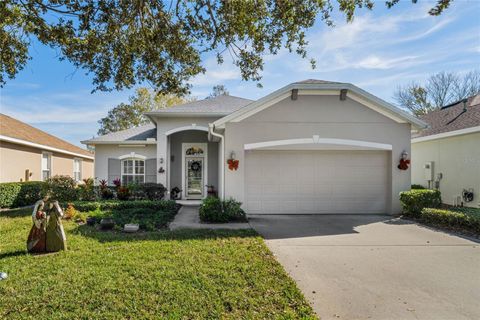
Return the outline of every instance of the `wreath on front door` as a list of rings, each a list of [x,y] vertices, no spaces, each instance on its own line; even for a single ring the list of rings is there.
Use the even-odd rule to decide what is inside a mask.
[[[191,167],[190,167],[192,171],[196,172],[200,170],[201,169],[201,165],[200,162],[196,161],[194,161],[191,165]]]

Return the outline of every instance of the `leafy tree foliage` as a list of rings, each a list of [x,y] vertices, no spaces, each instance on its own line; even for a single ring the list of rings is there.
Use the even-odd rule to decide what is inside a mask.
[[[128,104],[124,103],[121,103],[109,111],[107,116],[98,121],[100,128],[97,133],[100,135],[104,135],[110,133],[135,127],[149,123],[149,121],[143,114],[146,112],[166,108],[194,100],[191,98],[180,97],[169,94],[156,94],[145,88],[139,88],[134,96],[131,96]]]
[[[217,85],[213,87],[212,92],[207,98],[213,98],[222,95],[229,95],[229,91],[226,89],[225,85]]]
[[[188,79],[205,71],[201,58],[203,53],[214,52],[219,63],[223,63],[225,54],[231,55],[244,80],[260,81],[264,54],[276,54],[282,47],[307,58],[305,32],[314,25],[317,19],[323,20],[327,25],[333,25],[330,15],[337,6],[350,22],[354,17],[356,9],[365,7],[372,10],[375,0],[258,0],[254,1],[240,0],[221,1],[207,0],[134,1],[130,0],[1,0],[0,8],[0,85],[4,85],[8,78],[13,79],[25,65],[30,57],[28,50],[32,39],[37,38],[42,44],[61,49],[60,59],[68,59],[78,68],[82,68],[92,75],[94,90],[119,90],[148,82],[157,92],[181,95],[189,93]],[[438,15],[454,0],[436,0],[436,4],[429,14]],[[391,8],[400,0],[378,1]]]
[[[431,75],[423,86],[414,82],[402,87],[398,87],[394,94],[394,98],[400,106],[410,111],[416,115],[422,115],[446,105],[469,97],[480,93],[480,70],[474,70],[462,76],[456,73],[441,72]]]

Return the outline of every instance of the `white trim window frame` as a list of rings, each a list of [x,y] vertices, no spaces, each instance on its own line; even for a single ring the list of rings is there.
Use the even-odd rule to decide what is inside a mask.
[[[80,158],[74,158],[73,161],[73,175],[74,179],[76,182],[80,182],[82,179],[82,159]]]
[[[42,152],[41,163],[41,179],[42,181],[46,181],[48,179],[52,176],[52,153],[50,152]]]
[[[127,158],[121,159],[121,185],[127,185],[130,183],[135,182],[141,184],[145,183],[145,159],[139,157],[131,158]]]

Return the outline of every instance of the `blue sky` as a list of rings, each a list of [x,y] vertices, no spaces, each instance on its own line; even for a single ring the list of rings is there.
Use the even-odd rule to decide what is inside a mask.
[[[312,70],[308,61],[284,50],[275,56],[267,56],[262,79],[263,88],[258,88],[255,83],[241,81],[238,71],[226,57],[224,65],[217,65],[214,56],[204,56],[207,73],[192,79],[192,95],[200,99],[208,95],[215,84],[225,84],[232,95],[255,99],[263,96],[291,82],[311,78],[353,83],[388,101],[393,102],[392,95],[397,86],[414,81],[423,82],[430,74],[441,71],[452,71],[463,73],[480,68],[480,0],[461,0],[456,2],[440,17],[431,17],[427,13],[434,1],[421,1],[415,6],[409,1],[401,1],[400,5],[388,10],[383,7],[384,1],[378,1],[374,11],[360,10],[353,23],[347,24],[342,16],[334,16],[336,25],[333,29],[320,22],[308,32],[308,55],[317,60],[317,68]],[[33,58],[14,80],[10,80],[1,90],[0,105],[1,112],[19,119],[77,145],[81,145],[79,141],[96,135],[99,119],[105,116],[109,109],[121,102],[126,102],[134,90],[90,94],[92,88],[91,79],[83,70],[77,70],[67,61],[59,62],[59,51],[35,42],[30,51]]]

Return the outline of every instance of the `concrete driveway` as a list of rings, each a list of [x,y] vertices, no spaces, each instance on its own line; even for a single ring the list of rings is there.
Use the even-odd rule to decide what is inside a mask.
[[[392,218],[388,216],[364,215],[360,216],[348,215],[249,215],[251,226],[260,233],[279,261],[295,280],[319,316],[325,319],[480,319],[480,250],[478,242],[423,227],[408,221]]]

